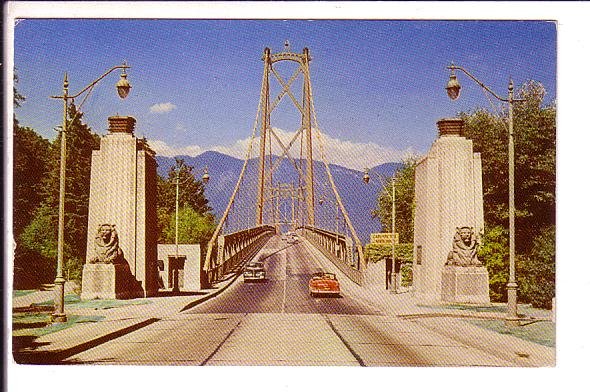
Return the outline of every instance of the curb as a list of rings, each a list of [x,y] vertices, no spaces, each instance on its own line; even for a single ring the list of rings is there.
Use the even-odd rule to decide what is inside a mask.
[[[225,291],[229,287],[237,280],[240,274],[236,272],[232,278],[229,278],[228,283],[223,287],[215,291],[193,301],[183,307],[179,312],[180,313],[190,309],[212,298],[214,298]]]
[[[114,331],[87,341],[78,344],[66,349],[54,351],[40,351],[36,352],[32,351],[17,352],[13,352],[13,359],[19,364],[57,364],[69,357],[90,349],[111,340],[135,331],[160,320],[160,318],[149,318],[142,321]]]

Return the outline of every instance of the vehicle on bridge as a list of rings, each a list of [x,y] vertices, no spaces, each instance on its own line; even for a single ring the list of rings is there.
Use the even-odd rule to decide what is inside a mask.
[[[244,268],[243,276],[244,282],[257,281],[266,281],[266,271],[263,262],[255,261],[249,261]]]
[[[340,285],[334,273],[324,272],[316,272],[312,277],[309,282],[309,292],[312,297],[320,295],[329,295],[340,296]]]

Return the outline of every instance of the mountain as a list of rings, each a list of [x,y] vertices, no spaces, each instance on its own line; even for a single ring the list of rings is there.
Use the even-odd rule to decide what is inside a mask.
[[[380,181],[372,181],[367,184],[363,182],[363,172],[336,165],[329,164],[338,192],[361,241],[367,243],[371,233],[380,231],[380,222],[371,216],[371,212],[375,209],[377,196],[381,189]],[[226,208],[243,166],[244,161],[218,152],[208,151],[195,157],[179,156],[188,165],[193,166],[198,179],[206,166],[211,179],[205,188],[205,194],[216,216],[220,217]],[[323,162],[314,161],[314,175],[316,202],[316,225],[335,231],[338,224],[339,232],[343,232],[345,225],[341,215],[337,223],[334,218],[336,206],[329,181]],[[258,158],[252,158],[248,165],[240,191],[239,200],[235,208],[246,211],[254,218],[254,208],[257,194]],[[277,183],[297,185],[298,177],[296,170],[286,158],[273,175]],[[159,175],[165,177],[176,160],[172,157],[156,156]],[[401,167],[402,163],[386,163],[371,169],[370,174],[376,172],[383,176],[389,176]],[[297,158],[295,161],[299,167],[301,163]],[[286,205],[281,207],[288,210],[290,207]],[[275,162],[278,157],[272,157]],[[320,205],[319,200],[325,201]]]

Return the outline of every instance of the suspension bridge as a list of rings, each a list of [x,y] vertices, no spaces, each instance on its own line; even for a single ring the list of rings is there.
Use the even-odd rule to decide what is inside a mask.
[[[202,272],[202,285],[207,286],[218,280],[261,249],[272,236],[289,231],[297,231],[326,256],[341,272],[358,285],[363,285],[366,266],[363,247],[336,186],[328,161],[323,133],[317,119],[310,70],[311,55],[307,47],[300,53],[293,53],[287,41],[282,52],[272,53],[268,47],[262,52],[263,70],[258,106],[244,162],[229,201],[207,246]],[[257,176],[246,176],[249,166],[258,161]],[[296,181],[285,182],[286,172],[294,172]],[[318,176],[327,180],[322,183],[317,182]],[[325,204],[336,208],[317,208]],[[292,132],[277,132],[289,128]],[[345,223],[338,227],[340,219]]]

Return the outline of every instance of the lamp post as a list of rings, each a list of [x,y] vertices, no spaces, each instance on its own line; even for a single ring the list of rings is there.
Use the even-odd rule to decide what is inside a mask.
[[[391,243],[392,273],[392,277],[389,283],[389,288],[392,293],[398,294],[398,274],[396,269],[395,256],[395,218],[396,214],[395,203],[395,183],[396,179],[395,176],[392,176],[392,190],[390,196],[392,202],[391,217],[391,228],[392,232]],[[363,177],[363,181],[368,184],[370,180],[369,171],[366,167]],[[382,188],[386,191],[386,187],[380,177],[378,173],[375,172],[381,184]]]
[[[121,99],[126,98],[131,88],[125,70],[131,67],[124,62],[122,65],[115,66],[111,68],[76,94],[69,96],[69,84],[67,72],[64,77],[63,88],[63,95],[53,96],[50,98],[63,99],[63,119],[62,128],[60,132],[61,136],[60,149],[60,171],[58,220],[57,266],[56,278],[54,282],[55,286],[55,307],[52,316],[52,322],[67,322],[67,316],[64,310],[64,290],[65,280],[63,276],[63,261],[64,239],[65,215],[66,166],[66,142],[68,125],[68,104],[70,99],[75,99],[83,93],[87,91],[90,93],[96,84],[113,71],[117,69],[122,69],[121,78],[116,84],[118,94]],[[75,117],[70,120],[74,121]]]
[[[179,200],[180,178],[180,173],[182,167],[178,166],[176,172],[176,186],[175,209],[175,253],[174,272],[173,286],[172,290],[175,292],[179,291],[178,282],[178,271],[179,263],[178,265],[179,253]],[[206,166],[203,170],[202,181],[205,185],[209,182],[210,176],[208,173],[208,169]],[[186,182],[187,181],[191,178],[187,178]]]
[[[503,98],[495,93],[478,79],[462,67],[452,64],[446,68],[451,70],[450,78],[447,84],[446,90],[448,95],[452,100],[456,100],[459,96],[461,87],[455,74],[455,70],[460,70],[493,96],[500,101],[508,103],[508,134],[509,138],[508,145],[509,169],[509,203],[509,280],[507,284],[507,313],[505,321],[506,325],[513,326],[520,326],[517,310],[517,291],[518,285],[516,280],[515,257],[515,212],[514,189],[514,150],[513,127],[513,106],[514,102],[521,102],[525,99],[515,99],[513,93],[514,86],[512,79],[509,80],[508,89],[508,98]]]

